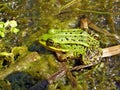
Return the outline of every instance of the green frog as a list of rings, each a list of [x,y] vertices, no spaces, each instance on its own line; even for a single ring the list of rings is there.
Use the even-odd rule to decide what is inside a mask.
[[[68,60],[80,59],[80,61],[82,64],[83,65],[91,65],[96,64],[100,61],[99,58],[101,57],[102,53],[102,49],[100,48],[100,44],[98,40],[95,38],[96,36],[92,34],[89,34],[85,31],[81,29],[50,29],[48,32],[48,33],[42,35],[39,39],[39,43],[45,47],[47,49],[56,53],[56,55],[59,61],[63,62],[67,60]]]
[[[99,59],[102,55],[102,49],[99,47],[100,45],[99,41],[97,40],[95,35],[93,34],[88,34],[85,30],[79,29],[50,29],[48,32],[48,33],[42,35],[39,39],[39,43],[45,47],[47,49],[56,53],[57,58],[61,63],[63,67],[65,66],[66,75],[70,81],[73,88],[76,88],[77,84],[75,77],[72,75],[71,71],[77,71],[83,68],[89,67],[94,65],[98,64],[99,61],[100,63],[100,59]],[[80,64],[75,65],[74,64],[70,70],[66,67],[66,62],[69,62],[69,60],[76,60],[80,62]]]

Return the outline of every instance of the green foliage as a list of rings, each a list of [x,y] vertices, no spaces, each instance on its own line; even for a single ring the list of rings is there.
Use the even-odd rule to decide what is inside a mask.
[[[0,37],[5,37],[5,34],[10,33],[10,32],[13,33],[17,34],[19,31],[19,29],[15,27],[17,27],[17,22],[14,20],[9,21],[9,20],[6,22],[0,22]]]

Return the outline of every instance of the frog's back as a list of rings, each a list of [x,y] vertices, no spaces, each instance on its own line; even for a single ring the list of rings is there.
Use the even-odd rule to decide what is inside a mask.
[[[67,46],[71,45],[74,45],[74,47],[77,46],[77,47],[81,45],[81,46],[90,47],[99,47],[99,41],[95,39],[93,38],[95,37],[93,37],[86,32],[80,29],[71,29],[67,30],[52,30],[51,29],[50,34],[54,34],[50,36],[52,37],[50,37],[55,43],[59,43],[63,45],[69,45]]]

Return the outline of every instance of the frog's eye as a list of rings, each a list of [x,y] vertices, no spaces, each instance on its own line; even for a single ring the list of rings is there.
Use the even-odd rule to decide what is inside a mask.
[[[53,46],[54,42],[52,39],[47,39],[46,44],[46,45],[51,46]]]

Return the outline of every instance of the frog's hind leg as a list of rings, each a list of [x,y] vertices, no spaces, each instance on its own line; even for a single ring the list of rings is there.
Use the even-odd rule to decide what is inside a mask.
[[[66,62],[61,62],[62,66],[66,67],[65,68],[66,76],[68,79],[69,81],[70,79],[71,86],[75,89],[73,90],[77,90],[74,88],[77,88],[77,82],[75,78],[72,74],[68,67],[67,68]]]
[[[73,88],[76,88],[77,86],[77,82],[75,78],[72,74],[70,70],[67,69],[66,71],[66,75],[68,79],[69,79],[71,84]]]

